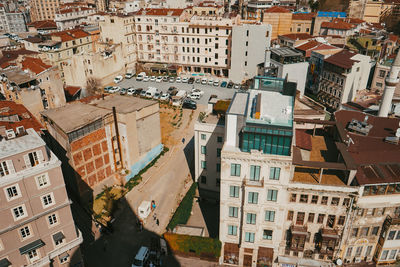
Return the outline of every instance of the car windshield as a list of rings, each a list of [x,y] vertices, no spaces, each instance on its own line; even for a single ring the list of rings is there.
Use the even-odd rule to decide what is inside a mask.
[[[136,266],[142,266],[143,262],[141,260],[135,259],[134,260],[133,264]]]

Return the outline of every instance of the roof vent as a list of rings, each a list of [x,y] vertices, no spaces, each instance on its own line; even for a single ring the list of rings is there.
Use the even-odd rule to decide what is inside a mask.
[[[361,122],[355,119],[352,119],[348,126],[348,130],[364,135],[368,135],[369,132],[373,126],[365,122],[369,118],[365,118],[367,119],[362,122]]]
[[[12,139],[16,137],[15,133],[13,129],[10,129],[6,130],[6,137],[8,140]]]

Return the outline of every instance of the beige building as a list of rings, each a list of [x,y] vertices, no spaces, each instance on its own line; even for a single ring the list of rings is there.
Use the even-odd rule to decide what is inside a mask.
[[[312,30],[312,26],[313,18],[317,15],[314,13],[298,13],[296,14],[292,14],[292,18],[291,33],[306,33],[311,34]]]
[[[265,10],[262,22],[266,24],[270,24],[272,27],[272,31],[271,40],[276,40],[278,37],[278,35],[283,35],[291,33],[293,29],[292,28],[292,13],[288,10],[284,8],[277,6],[275,6]]]
[[[30,3],[30,9],[31,21],[37,21],[54,20],[56,11],[59,8],[60,2],[59,0],[32,0],[28,2]]]
[[[0,263],[5,266],[59,266],[83,264],[80,252],[79,246],[83,241],[81,232],[75,226],[70,207],[71,202],[68,198],[61,169],[61,162],[46,146],[44,142],[34,129],[30,128],[25,130],[22,125],[15,130],[6,126],[1,137],[0,148],[0,164],[1,188],[0,201],[1,205],[0,240],[1,247],[0,254]]]

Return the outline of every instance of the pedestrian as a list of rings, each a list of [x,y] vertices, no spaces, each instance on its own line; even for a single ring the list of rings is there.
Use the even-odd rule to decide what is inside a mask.
[[[185,141],[185,138],[182,138],[182,142],[184,145]]]
[[[159,219],[156,219],[156,223],[158,227],[159,225]]]
[[[153,211],[156,207],[155,201],[153,199],[152,201],[151,208]]]

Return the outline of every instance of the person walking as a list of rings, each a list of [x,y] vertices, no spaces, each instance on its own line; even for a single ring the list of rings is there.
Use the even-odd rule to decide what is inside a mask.
[[[159,219],[156,219],[156,223],[158,227],[159,225]]]

